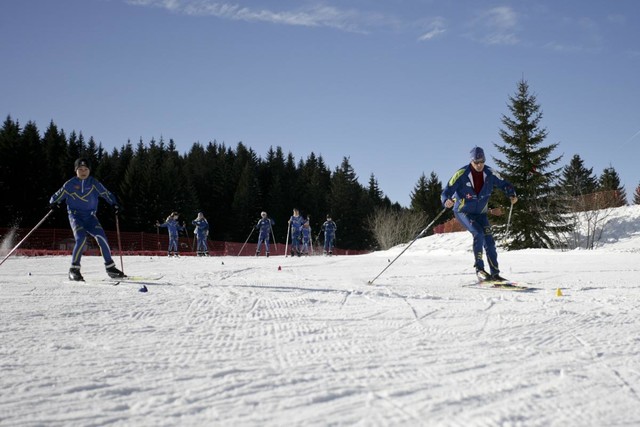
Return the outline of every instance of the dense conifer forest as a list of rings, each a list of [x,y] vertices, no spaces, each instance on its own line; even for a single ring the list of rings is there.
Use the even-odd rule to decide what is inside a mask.
[[[264,158],[241,142],[232,147],[214,141],[205,145],[195,142],[187,153],[179,153],[173,140],[130,141],[119,148],[108,151],[90,137],[87,141],[82,133],[66,133],[51,122],[42,134],[35,123],[29,122],[23,126],[8,116],[0,130],[0,185],[4,207],[0,212],[0,226],[29,228],[36,224],[49,209],[49,197],[74,175],[73,164],[77,157],[87,157],[91,162],[93,175],[118,197],[123,208],[120,218],[120,226],[123,231],[155,232],[155,221],[162,221],[173,211],[178,211],[188,226],[201,210],[211,225],[211,240],[244,241],[264,210],[275,220],[274,232],[278,241],[285,241],[288,220],[294,207],[298,207],[304,216],[309,216],[313,230],[318,230],[329,213],[338,224],[337,246],[347,249],[366,249],[375,245],[366,218],[379,207],[401,210],[400,205],[391,202],[380,189],[374,175],[370,176],[368,187],[361,185],[348,157],[343,158],[342,163],[332,170],[319,155],[311,153],[305,158],[296,159],[292,153],[284,153],[280,147],[271,148]],[[115,218],[107,204],[101,202],[99,217],[105,229],[114,229]],[[61,211],[50,217],[44,227],[67,228],[67,215]]]

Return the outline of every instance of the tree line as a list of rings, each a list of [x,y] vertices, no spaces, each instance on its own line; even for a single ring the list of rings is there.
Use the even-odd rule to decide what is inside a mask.
[[[93,164],[92,174],[117,195],[124,209],[120,215],[121,230],[155,232],[155,224],[176,210],[187,224],[202,210],[211,225],[210,239],[227,241],[244,241],[251,233],[262,210],[275,220],[274,234],[278,242],[285,241],[288,221],[294,206],[309,218],[315,235],[329,213],[338,225],[337,246],[346,249],[384,249],[409,240],[442,210],[440,196],[444,185],[433,171],[428,177],[423,173],[412,190],[410,207],[402,207],[385,196],[372,172],[366,186],[361,185],[348,157],[332,170],[319,155],[312,153],[297,161],[291,152],[285,154],[281,147],[270,148],[264,159],[240,141],[234,148],[214,141],[207,144],[194,143],[186,154],[179,153],[173,140],[127,143],[109,152],[93,140],[73,131],[68,135],[51,121],[41,137],[37,124],[29,122],[23,127],[8,115],[0,131],[0,190],[5,209],[0,210],[0,226],[27,228],[38,222],[46,211],[49,198],[73,173],[73,161],[79,157],[87,157]],[[546,144],[547,130],[541,126],[542,110],[526,81],[520,80],[514,95],[509,97],[508,112],[500,118],[504,128],[498,131],[503,144],[493,144],[503,159],[494,158],[495,168],[516,187],[520,201],[512,214],[495,217],[495,234],[499,238],[510,220],[509,249],[557,247],[563,236],[572,231],[571,212],[626,205],[626,193],[613,166],[607,167],[599,178],[576,154],[567,166],[560,166],[561,157],[554,154],[559,144]],[[57,213],[46,224],[51,227],[68,227],[66,215]],[[510,205],[500,192],[495,192],[489,207],[505,207]],[[101,220],[106,229],[115,229],[115,216],[102,213]],[[633,203],[640,204],[640,185],[635,190]],[[454,215],[447,211],[438,223],[448,221]],[[606,192],[606,199],[587,195]]]
[[[179,153],[173,140],[153,139],[147,143],[141,140],[135,145],[130,142],[109,152],[93,140],[73,131],[68,135],[51,122],[41,137],[36,124],[30,121],[23,127],[9,116],[0,130],[0,186],[5,209],[0,211],[0,225],[7,227],[29,227],[38,222],[47,211],[49,198],[67,180],[73,176],[73,163],[77,157],[87,157],[92,165],[92,174],[117,196],[123,208],[119,218],[121,230],[154,232],[157,219],[161,222],[173,211],[180,213],[180,220],[191,226],[191,221],[202,210],[211,225],[210,239],[243,242],[249,235],[263,210],[275,221],[274,231],[277,241],[283,242],[286,238],[287,222],[295,206],[309,219],[315,234],[330,213],[338,225],[337,246],[346,249],[368,249],[376,245],[367,221],[369,214],[379,208],[401,211],[402,207],[385,196],[372,173],[367,186],[361,185],[348,157],[344,157],[340,165],[331,170],[322,157],[312,153],[305,159],[296,160],[292,153],[285,154],[280,147],[270,148],[264,159],[240,141],[234,148],[213,141],[205,145],[196,143],[184,154]],[[104,212],[110,208],[101,202],[100,215],[103,226],[108,229],[115,228],[115,216]],[[50,218],[45,226],[60,228],[68,227],[66,214],[58,213]]]

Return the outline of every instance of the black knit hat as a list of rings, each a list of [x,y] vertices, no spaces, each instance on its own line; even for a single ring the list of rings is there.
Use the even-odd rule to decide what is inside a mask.
[[[78,158],[74,163],[74,170],[77,170],[78,168],[83,166],[89,168],[87,169],[91,169],[91,166],[89,160],[85,158]]]

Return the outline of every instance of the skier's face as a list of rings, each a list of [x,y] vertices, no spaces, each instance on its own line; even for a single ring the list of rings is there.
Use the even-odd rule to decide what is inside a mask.
[[[484,169],[484,165],[485,165],[484,161],[472,161],[471,164],[475,171],[480,172]]]
[[[81,179],[85,179],[89,177],[90,173],[90,169],[85,166],[81,166],[76,169],[76,173],[77,177]]]

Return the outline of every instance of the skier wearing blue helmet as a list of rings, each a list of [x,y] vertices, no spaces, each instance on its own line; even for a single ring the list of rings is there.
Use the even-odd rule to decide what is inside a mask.
[[[470,162],[455,172],[442,192],[441,201],[444,207],[452,208],[456,219],[473,235],[473,246],[476,274],[480,280],[491,280],[500,281],[507,280],[500,276],[496,246],[488,216],[488,202],[494,187],[499,187],[510,199],[512,205],[517,202],[516,192],[513,186],[490,167],[485,165],[485,155],[483,149],[477,146],[470,151]],[[483,257],[483,250],[486,252],[490,273],[486,272]]]

